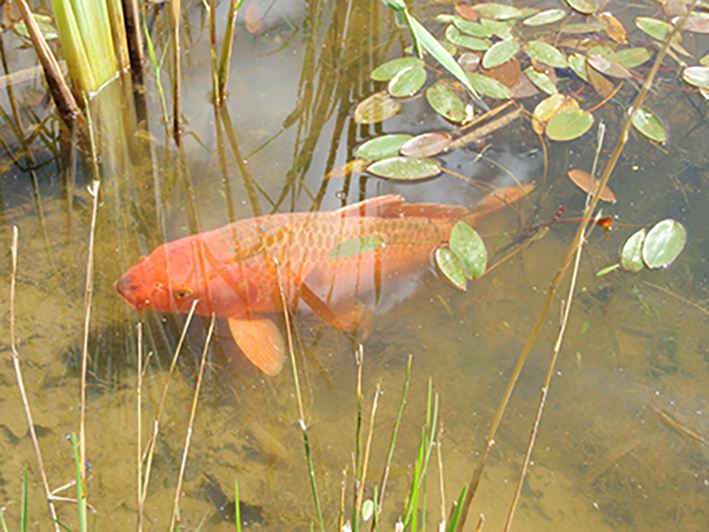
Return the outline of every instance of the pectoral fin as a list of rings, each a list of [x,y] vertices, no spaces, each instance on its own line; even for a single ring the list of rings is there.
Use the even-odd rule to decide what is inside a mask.
[[[302,299],[311,309],[319,317],[324,321],[337,329],[352,334],[356,333],[360,327],[370,327],[372,322],[373,310],[365,305],[355,297],[350,300],[341,301],[334,305],[329,305],[325,302],[305,284],[300,287],[299,295]]]
[[[278,374],[282,369],[285,358],[285,351],[283,338],[278,328],[274,322],[266,318],[251,315],[242,317],[238,319],[234,318],[228,319],[229,327],[235,341],[249,360],[265,373],[271,376]]]

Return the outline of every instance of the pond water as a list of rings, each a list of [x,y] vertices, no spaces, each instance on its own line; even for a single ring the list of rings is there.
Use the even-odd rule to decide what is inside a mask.
[[[100,531],[135,529],[138,504],[138,458],[145,450],[180,333],[186,326],[186,339],[166,395],[145,506],[144,530],[166,530],[170,519],[209,319],[148,311],[141,315],[123,303],[112,287],[117,278],[155,245],[262,213],[331,210],[382,194],[402,194],[407,200],[474,207],[484,192],[449,173],[417,184],[386,181],[364,173],[324,180],[327,171],[352,159],[357,145],[382,133],[455,130],[420,98],[405,101],[398,115],[377,125],[357,125],[352,119],[355,105],[383,87],[368,76],[384,60],[402,56],[410,41],[378,1],[290,3],[280,0],[260,5],[266,14],[262,33],[248,34],[240,14],[231,64],[226,115],[214,116],[205,7],[192,4],[185,12],[183,79],[184,152],[179,155],[161,122],[162,110],[152,71],[147,82],[154,164],[130,169],[130,181],[119,186],[106,177],[98,219],[88,351],[86,419],[89,500]],[[705,102],[697,93],[677,90],[677,64],[669,58],[646,102],[663,120],[670,136],[666,146],[650,143],[634,130],[609,182],[619,201],[601,207],[617,221],[612,231],[594,230],[584,249],[568,326],[513,525],[515,530],[702,530],[709,526],[709,448],[698,437],[709,439],[708,212],[705,194],[709,172]],[[364,498],[371,498],[381,481],[410,356],[413,360],[408,397],[397,439],[381,519],[386,531],[403,515],[426,414],[429,382],[438,398],[437,442],[429,461],[425,522],[434,529],[474,473],[508,381],[576,231],[576,224],[554,224],[544,238],[529,243],[460,294],[430,269],[384,293],[362,346],[362,446],[366,442],[373,399],[380,386]],[[24,382],[51,490],[67,484],[76,475],[69,435],[78,431],[80,369],[90,217],[89,168],[76,168],[37,72],[20,84],[6,85],[0,98],[3,111],[0,245],[2,250],[3,371],[0,375],[0,499],[10,528],[19,529],[23,465],[29,466],[30,530],[48,530],[51,523],[11,361],[9,326],[12,226],[19,230],[15,329]],[[317,525],[291,364],[273,378],[257,370],[233,345],[226,322],[218,319],[201,387],[181,491],[181,529],[233,530],[231,511],[219,508],[233,499],[233,484],[238,481],[247,530],[308,530]],[[315,480],[327,530],[336,530],[343,483],[346,519],[351,517],[357,421],[357,342],[308,313],[292,315],[299,376]],[[439,156],[444,167],[498,188],[517,181],[538,186],[529,199],[487,217],[477,227],[493,256],[526,228],[547,222],[562,205],[568,217],[580,217],[586,196],[563,175],[570,168],[590,169],[596,148],[594,130],[574,142],[548,142],[548,171],[544,181],[544,151],[528,120],[518,120],[487,138],[485,152],[474,146]],[[472,531],[483,514],[485,530],[502,530],[510,508],[568,291],[568,277],[561,285],[506,410],[465,529]],[[687,248],[667,269],[595,276],[599,270],[618,261],[620,247],[633,232],[667,218],[681,222],[687,229]],[[609,128],[599,164],[605,166],[639,85],[630,79],[612,101],[594,113]],[[4,33],[4,50],[10,72],[35,67],[35,56],[14,33]],[[164,13],[152,7],[147,11],[159,55],[165,53]],[[698,62],[708,45],[700,34],[686,33],[682,44]],[[451,7],[435,4],[414,11],[432,30],[443,31],[431,18]],[[617,14],[629,29],[635,16],[657,16],[655,4]],[[75,505],[59,502],[60,521],[78,530]],[[138,390],[138,324],[142,323],[143,382]],[[31,154],[22,148],[16,117],[31,140]],[[601,101],[586,87],[584,109]],[[530,113],[543,96],[520,101]],[[630,42],[648,44],[636,29]],[[75,497],[72,486],[56,495]],[[169,93],[168,67],[161,80]],[[651,62],[636,71],[645,77]]]

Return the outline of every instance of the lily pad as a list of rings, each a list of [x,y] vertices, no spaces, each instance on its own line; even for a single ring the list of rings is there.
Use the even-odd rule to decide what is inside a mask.
[[[574,72],[585,81],[587,82],[589,81],[588,76],[586,70],[586,56],[579,53],[575,53],[568,57],[568,61],[569,65]]]
[[[525,52],[531,58],[556,68],[568,68],[568,63],[566,58],[563,53],[553,46],[543,41],[532,41],[525,45]]]
[[[531,17],[524,20],[522,24],[526,26],[539,26],[554,23],[564,18],[567,14],[566,10],[560,9],[550,9],[538,13]]]
[[[706,89],[709,89],[709,67],[703,66],[692,66],[684,69],[682,75],[684,81],[693,86]]]
[[[440,164],[437,160],[428,158],[414,158],[397,156],[385,159],[372,163],[366,170],[376,176],[393,180],[412,181],[430,178],[440,173],[441,169]]]
[[[667,134],[664,125],[658,116],[649,109],[645,107],[642,107],[637,110],[632,119],[632,124],[639,132],[652,141],[664,144],[667,139]]]
[[[449,247],[444,245],[436,249],[434,256],[436,266],[439,272],[449,284],[460,291],[465,292],[467,287],[467,282],[464,268],[460,259]]]
[[[390,134],[377,137],[369,140],[357,148],[356,152],[356,156],[360,158],[367,159],[371,161],[376,161],[397,156],[401,147],[408,141],[414,137],[409,134]]]
[[[579,109],[569,109],[561,112],[555,115],[547,125],[545,132],[548,137],[553,140],[562,141],[572,140],[578,138],[587,132],[592,126],[594,122],[594,118],[591,113],[582,111]]]
[[[358,104],[354,112],[354,121],[359,124],[364,124],[377,123],[393,116],[400,110],[401,103],[393,99],[385,92],[378,92],[373,94]]]
[[[471,5],[464,3],[458,3],[455,7],[456,13],[465,19],[471,21],[475,21],[478,19],[478,15]]]
[[[426,97],[429,103],[435,111],[445,118],[452,122],[459,123],[463,121],[466,117],[465,108],[464,104],[455,92],[444,84],[438,82],[426,90]]]
[[[426,72],[424,68],[419,66],[405,68],[401,70],[390,80],[388,88],[391,95],[397,98],[407,98],[412,96],[422,88],[426,80]]]
[[[664,41],[667,35],[672,31],[673,27],[672,25],[666,22],[647,17],[636,17],[636,23],[637,27],[650,36],[659,41]],[[679,33],[674,41],[678,41]]]
[[[548,97],[542,101],[535,107],[532,118],[532,126],[534,131],[539,135],[543,134],[547,124],[555,114],[566,108],[579,108],[578,103],[572,98],[563,94],[558,93]]]
[[[614,91],[614,86],[612,82],[589,64],[587,60],[586,65],[586,72],[589,82],[600,96],[604,98],[608,97]]]
[[[468,73],[468,78],[471,84],[479,93],[493,98],[502,99],[510,99],[512,94],[510,89],[498,81],[483,75],[476,73]]]
[[[599,72],[608,76],[623,79],[628,79],[632,78],[632,74],[627,69],[616,62],[611,60],[606,57],[601,55],[592,54],[587,57],[587,64],[589,64]]]
[[[436,155],[442,152],[451,144],[452,140],[451,135],[445,132],[428,132],[416,136],[407,141],[400,149],[400,154],[409,157],[428,157]]]
[[[585,171],[577,169],[571,169],[567,174],[571,181],[579,187],[583,192],[594,194],[600,180],[591,176],[591,174]],[[616,202],[616,197],[610,188],[606,185],[601,191],[599,195],[600,200],[608,202]]]
[[[579,13],[585,15],[590,15],[594,13],[597,9],[597,5],[595,0],[566,0],[567,4],[573,9]]]
[[[525,69],[524,72],[532,83],[541,90],[551,95],[558,93],[558,90],[554,82],[548,75],[540,72],[530,66]]]
[[[615,55],[615,59],[619,64],[628,69],[634,68],[643,64],[652,58],[651,52],[642,47],[635,47],[633,48],[629,48],[618,51]]]
[[[423,67],[424,63],[422,60],[416,57],[405,57],[403,58],[399,58],[386,62],[375,69],[370,75],[371,79],[375,81],[388,81],[391,79],[402,70],[406,68],[418,66]]]
[[[445,34],[447,40],[459,47],[475,51],[482,51],[486,50],[490,47],[490,43],[486,40],[461,33],[456,26],[452,25],[447,27]]]
[[[483,55],[482,64],[483,68],[491,69],[501,65],[509,61],[519,51],[520,45],[514,40],[511,39],[498,42],[488,49],[484,56]]]
[[[686,241],[686,230],[682,224],[672,219],[667,219],[660,222],[650,229],[645,238],[642,253],[642,257],[647,267],[652,269],[667,266],[676,259],[683,249]]]
[[[643,245],[646,235],[646,229],[641,229],[632,235],[625,243],[621,251],[621,265],[627,270],[636,273],[644,269],[644,265],[642,257],[642,251]]]
[[[512,59],[501,65],[492,69],[485,69],[483,73],[488,77],[498,81],[511,89],[516,85],[519,79],[521,71],[520,61],[515,56]]]
[[[476,279],[481,277],[485,273],[487,261],[487,251],[484,243],[481,237],[474,229],[464,222],[458,222],[454,227],[451,233],[449,244],[452,251],[457,255],[461,262],[465,272],[465,276],[469,279]]]
[[[482,19],[480,23],[496,36],[504,40],[512,38],[513,34],[514,21],[501,21],[489,19]]]
[[[329,251],[325,256],[326,259],[336,259],[352,257],[376,250],[384,245],[384,238],[378,235],[374,235],[352,239],[346,241],[339,244]]]
[[[627,44],[627,33],[621,22],[612,14],[608,12],[598,14],[598,19],[606,25],[605,31],[610,38],[617,43],[622,44]]]
[[[486,27],[479,23],[459,18],[454,18],[453,23],[460,31],[472,36],[483,39],[491,37],[493,33]]]

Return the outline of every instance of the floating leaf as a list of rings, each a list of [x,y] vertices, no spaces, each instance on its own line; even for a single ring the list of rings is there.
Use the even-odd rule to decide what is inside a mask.
[[[532,126],[534,131],[539,135],[543,133],[548,123],[555,114],[565,109],[579,108],[578,103],[575,99],[563,94],[557,93],[540,102],[535,108],[532,119]]]
[[[642,249],[646,234],[645,229],[641,229],[632,235],[624,244],[621,251],[621,265],[627,270],[636,273],[644,269],[644,264],[642,258]]]
[[[545,133],[550,139],[560,141],[573,140],[585,134],[592,126],[594,122],[594,118],[592,114],[578,109],[572,109],[563,111],[555,115],[546,126]]]
[[[464,72],[473,72],[477,70],[481,61],[482,57],[479,53],[465,52],[458,58],[458,62]]]
[[[488,19],[481,20],[481,24],[498,37],[503,40],[512,38],[512,29],[514,25],[514,21],[499,21]]]
[[[424,63],[422,60],[416,57],[404,57],[392,60],[385,63],[376,68],[370,75],[371,79],[375,81],[388,81],[391,79],[402,70],[406,68],[418,66],[423,67]]]
[[[569,65],[574,72],[585,81],[588,82],[589,80],[586,70],[586,57],[579,53],[574,53],[573,55],[569,56],[568,61]]]
[[[627,44],[627,34],[622,24],[615,16],[607,12],[598,14],[598,19],[606,25],[605,31],[610,38],[617,43],[622,44]]]
[[[426,98],[434,110],[445,118],[456,123],[462,122],[466,117],[464,104],[455,92],[444,84],[438,82],[426,90]]]
[[[505,20],[519,18],[523,17],[525,13],[521,10],[515,7],[503,4],[495,3],[482,3],[474,6],[473,8],[481,18],[484,18],[496,20]]]
[[[542,11],[531,17],[524,20],[521,24],[528,26],[539,26],[554,23],[564,18],[567,12],[562,9],[550,9],[548,10]]]
[[[594,54],[588,56],[587,60],[587,64],[589,64],[598,71],[603,74],[613,77],[624,79],[628,79],[632,78],[632,74],[625,68],[619,64],[601,55],[592,55]]]
[[[636,17],[636,23],[637,27],[650,36],[659,41],[664,41],[666,37],[674,27],[666,22],[646,17]],[[674,41],[678,41],[679,33]]]
[[[510,88],[515,86],[519,78],[521,72],[521,68],[519,60],[516,57],[499,66],[491,69],[484,70],[483,74],[488,77],[498,81],[504,85]]]
[[[487,38],[492,36],[492,32],[487,28],[481,24],[476,22],[472,22],[467,20],[457,18],[453,20],[453,24],[461,31],[469,35],[483,39]]]
[[[632,121],[633,126],[642,134],[651,140],[663,144],[666,142],[667,136],[665,128],[659,117],[650,110],[644,107],[642,107],[637,110],[633,116]]]
[[[604,98],[608,97],[613,92],[614,88],[613,83],[590,65],[589,65],[587,60],[586,65],[586,73],[589,81],[599,95]]]
[[[248,32],[255,35],[259,34],[263,29],[265,16],[263,10],[260,5],[256,0],[252,0],[247,7],[245,13],[245,26]]]
[[[532,41],[525,45],[525,52],[533,59],[556,68],[567,68],[569,65],[563,53],[553,46],[547,43],[540,41]]]
[[[689,16],[685,21],[682,27],[683,30],[691,31],[692,32],[705,34],[709,33],[709,18],[701,16]],[[676,24],[676,20],[680,18],[678,16],[677,19],[673,19],[672,23]]]
[[[599,183],[598,179],[592,177],[590,173],[577,169],[571,169],[567,174],[571,181],[575,184],[582,190],[587,193],[595,194],[595,190]],[[600,200],[608,202],[616,202],[616,197],[610,188],[606,185],[601,191],[599,195]]]
[[[408,141],[414,137],[409,134],[390,134],[377,137],[367,141],[356,150],[356,156],[361,158],[368,159],[371,161],[375,161],[392,157],[398,156],[400,148]]]
[[[539,94],[539,90],[537,88],[529,79],[525,72],[521,72],[515,85],[511,87],[512,97],[516,99],[528,97],[533,96]]]
[[[333,168],[323,176],[323,180],[334,178],[341,178],[349,176],[352,174],[364,171],[371,162],[369,159],[354,159],[342,165],[337,166]]]
[[[449,243],[451,250],[457,255],[461,262],[465,272],[465,276],[469,279],[476,279],[481,277],[485,272],[487,261],[487,251],[484,243],[481,237],[474,229],[464,222],[458,222],[453,228],[450,238]]]
[[[643,260],[650,269],[668,266],[680,253],[684,247],[686,239],[686,232],[684,226],[680,223],[671,219],[667,219],[660,222],[650,229],[645,238],[642,253]]]
[[[558,90],[554,82],[548,75],[537,71],[534,67],[529,67],[523,71],[528,77],[532,83],[545,93],[552,95],[558,93]]]
[[[366,170],[376,176],[389,179],[398,180],[411,181],[430,178],[441,172],[440,164],[437,160],[428,158],[393,157],[372,163]]]
[[[589,15],[593,14],[597,10],[597,6],[595,0],[566,0],[567,4],[573,9],[579,13],[585,15]]]
[[[502,99],[507,99],[511,98],[511,93],[510,89],[498,81],[480,74],[474,73],[468,73],[468,78],[471,84],[479,93],[493,98]]]
[[[516,41],[511,39],[498,42],[488,49],[484,56],[483,55],[482,64],[483,68],[489,69],[494,68],[503,64],[510,60],[516,54],[520,47]]]
[[[464,268],[460,259],[449,247],[444,245],[436,249],[434,256],[436,266],[439,272],[448,283],[455,288],[463,292],[466,292],[467,282]]]
[[[490,43],[488,41],[467,35],[461,33],[456,26],[451,25],[447,27],[445,34],[447,40],[459,47],[476,51],[482,51],[486,50],[490,47]]]
[[[360,124],[367,124],[380,122],[396,114],[400,108],[401,103],[393,99],[385,92],[378,92],[373,94],[358,104],[354,112],[354,122]]]
[[[599,277],[606,275],[616,270],[620,267],[620,264],[616,264],[612,265],[602,269],[596,273],[596,276]]]
[[[635,47],[621,50],[615,54],[615,59],[619,64],[628,69],[634,68],[641,65],[651,59],[652,55],[647,49],[640,47]]]
[[[605,24],[597,22],[592,22],[588,23],[579,23],[569,24],[559,29],[559,32],[563,34],[574,34],[593,33],[601,31],[605,29]]]
[[[345,241],[339,244],[329,251],[325,256],[326,259],[335,259],[346,258],[356,256],[376,250],[384,245],[384,238],[375,234],[374,236],[369,236],[356,238]]]
[[[703,66],[694,66],[683,69],[682,78],[689,84],[700,88],[709,89],[709,67]]]
[[[478,19],[478,15],[476,11],[468,4],[462,3],[458,3],[455,7],[456,13],[465,19],[469,21],[475,21]]]
[[[428,157],[436,155],[444,151],[451,144],[452,140],[451,135],[445,132],[428,132],[416,136],[407,141],[400,149],[400,154],[409,157]]]
[[[367,500],[363,502],[361,512],[363,521],[368,521],[371,517],[373,513],[374,508],[374,504],[371,499],[367,499]]]
[[[406,68],[400,71],[390,80],[388,88],[391,95],[397,98],[407,98],[413,95],[421,89],[426,80],[426,72],[423,67],[418,66]]]

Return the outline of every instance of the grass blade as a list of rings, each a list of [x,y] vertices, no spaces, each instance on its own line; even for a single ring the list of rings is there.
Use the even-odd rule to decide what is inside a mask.
[[[235,500],[235,523],[237,532],[241,532],[241,520],[240,511],[239,496],[239,492],[238,481],[235,480],[234,484]]]
[[[25,463],[23,470],[23,479],[21,511],[21,528],[22,532],[26,532],[27,528],[28,516],[28,475],[27,466]],[[7,530],[5,526],[5,530]],[[4,526],[4,519],[3,524]]]

